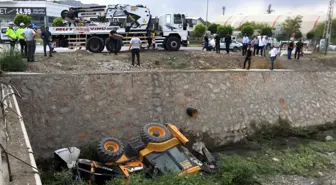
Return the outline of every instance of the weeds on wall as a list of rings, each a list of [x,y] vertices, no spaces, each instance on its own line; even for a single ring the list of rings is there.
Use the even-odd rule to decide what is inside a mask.
[[[27,68],[27,62],[23,60],[22,56],[20,52],[16,50],[12,51],[10,49],[6,49],[1,53],[0,54],[0,63],[1,69],[2,71],[15,72],[22,72],[26,70]]]

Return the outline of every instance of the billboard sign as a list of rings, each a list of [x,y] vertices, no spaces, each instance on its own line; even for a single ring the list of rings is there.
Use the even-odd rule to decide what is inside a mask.
[[[36,15],[35,16],[41,15],[42,16],[46,15],[46,8],[44,7],[0,7],[0,16],[3,15],[14,15],[14,16],[19,14],[23,14],[32,16]]]

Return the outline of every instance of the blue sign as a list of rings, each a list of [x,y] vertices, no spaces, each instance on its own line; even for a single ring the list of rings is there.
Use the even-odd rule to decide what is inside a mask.
[[[36,23],[32,23],[32,28],[37,28],[37,27]]]

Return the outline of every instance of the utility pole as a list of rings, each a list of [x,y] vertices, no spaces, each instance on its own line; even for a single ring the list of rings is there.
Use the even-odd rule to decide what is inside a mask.
[[[329,47],[329,43],[331,39],[332,24],[332,20],[333,16],[334,6],[335,0],[330,0],[328,8],[327,19],[324,30],[323,37],[325,40],[325,55],[327,55],[328,47]]]
[[[208,31],[208,10],[209,0],[207,0],[207,4],[206,8],[207,6],[206,13],[206,31]]]

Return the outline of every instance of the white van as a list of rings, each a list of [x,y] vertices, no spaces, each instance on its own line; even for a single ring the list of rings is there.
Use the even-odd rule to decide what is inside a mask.
[[[9,42],[10,41],[6,34],[7,28],[9,27],[1,27],[1,31],[0,40],[1,43]]]

